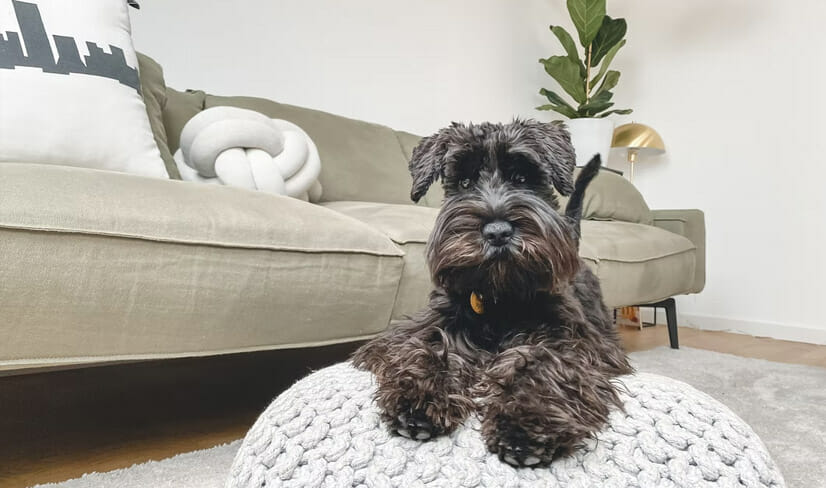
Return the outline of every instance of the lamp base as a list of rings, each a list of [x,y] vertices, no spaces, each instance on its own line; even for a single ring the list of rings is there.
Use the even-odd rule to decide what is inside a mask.
[[[633,181],[634,175],[634,167],[639,153],[638,149],[629,148],[627,153],[628,161],[630,167],[629,172],[629,181]]]

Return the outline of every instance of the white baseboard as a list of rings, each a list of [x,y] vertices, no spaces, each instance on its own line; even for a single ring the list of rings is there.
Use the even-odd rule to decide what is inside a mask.
[[[799,325],[769,322],[692,314],[679,314],[679,325],[706,330],[714,330],[746,334],[761,337],[768,337],[776,339],[826,345],[826,328],[817,328]]]

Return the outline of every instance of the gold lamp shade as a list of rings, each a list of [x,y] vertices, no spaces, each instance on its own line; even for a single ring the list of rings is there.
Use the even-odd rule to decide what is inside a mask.
[[[628,152],[628,161],[630,165],[630,179],[633,180],[634,168],[634,164],[639,154],[648,155],[658,155],[665,152],[665,147],[661,136],[652,128],[646,125],[637,123],[630,123],[619,126],[614,131],[611,147],[626,148]]]

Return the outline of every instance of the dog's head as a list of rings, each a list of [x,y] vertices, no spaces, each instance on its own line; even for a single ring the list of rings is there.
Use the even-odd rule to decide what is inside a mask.
[[[523,299],[545,290],[552,290],[573,277],[579,266],[576,244],[571,235],[568,221],[558,212],[559,206],[553,190],[568,196],[573,189],[574,152],[568,133],[562,125],[542,123],[531,120],[517,120],[509,124],[454,124],[421,141],[413,152],[410,168],[413,179],[411,198],[418,202],[434,181],[441,178],[445,193],[445,199],[427,246],[427,257],[434,282],[452,294],[463,295],[475,292],[492,297]]]

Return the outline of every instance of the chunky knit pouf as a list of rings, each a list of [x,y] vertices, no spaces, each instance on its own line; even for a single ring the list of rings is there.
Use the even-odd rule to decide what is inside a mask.
[[[545,468],[512,468],[487,451],[479,432],[479,419],[472,418],[450,436],[424,442],[393,436],[380,421],[380,414],[372,399],[375,387],[372,376],[343,363],[319,371],[301,380],[277,398],[263,413],[246,436],[232,466],[227,488],[278,487],[535,487],[540,488],[637,487],[784,487],[783,478],[758,437],[744,422],[723,405],[686,384],[649,373],[621,378],[627,391],[623,395],[626,413],[614,412],[606,429],[573,456],[560,459]]]

